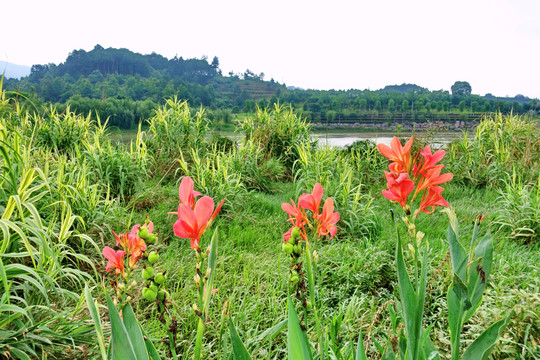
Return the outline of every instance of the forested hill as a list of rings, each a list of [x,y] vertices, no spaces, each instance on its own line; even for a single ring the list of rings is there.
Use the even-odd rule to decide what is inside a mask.
[[[102,118],[108,118],[111,125],[132,129],[141,120],[150,117],[158,104],[174,96],[189,102],[193,107],[202,106],[207,108],[211,119],[229,121],[232,113],[254,111],[256,102],[261,107],[277,102],[290,103],[309,120],[316,122],[354,121],[370,116],[391,118],[401,114],[408,115],[401,118],[421,119],[438,117],[454,112],[463,114],[484,112],[497,110],[518,112],[537,111],[537,101],[522,96],[511,98],[482,97],[471,93],[471,87],[467,82],[457,81],[452,87],[452,93],[445,91],[431,91],[414,84],[391,85],[376,91],[365,90],[327,91],[287,88],[285,84],[264,80],[264,73],[256,74],[246,68],[245,73],[223,75],[219,67],[219,60],[216,56],[210,61],[207,57],[188,59],[177,57],[170,59],[155,53],[144,55],[126,49],[104,48],[97,44],[92,51],[78,50],[71,52],[63,64],[33,65],[30,75],[21,79],[5,79],[5,89],[24,93],[35,105],[43,102],[56,104],[61,108],[69,105],[73,109],[82,113],[95,112]]]

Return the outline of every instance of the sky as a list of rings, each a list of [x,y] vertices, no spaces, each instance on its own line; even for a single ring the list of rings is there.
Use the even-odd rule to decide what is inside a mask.
[[[92,50],[97,43],[104,47],[125,48],[144,54],[156,52],[170,59],[176,55],[186,58],[218,57],[223,74],[242,73],[248,69],[257,74],[264,72],[266,80],[273,79],[286,85],[312,89],[379,89],[386,85],[413,83],[434,90],[449,90],[454,81],[469,81],[473,94],[504,96],[523,95],[540,98],[540,0],[336,0],[330,1],[306,0],[194,0],[190,1],[170,0],[138,1],[110,0],[77,1],[73,0],[6,0],[1,5],[3,37],[0,41],[0,60],[22,65],[63,63],[73,49]]]

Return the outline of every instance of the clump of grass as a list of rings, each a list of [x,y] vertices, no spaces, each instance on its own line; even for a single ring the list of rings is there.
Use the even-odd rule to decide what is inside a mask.
[[[287,170],[291,174],[294,163],[299,159],[298,146],[312,144],[310,129],[310,125],[302,118],[293,112],[292,108],[277,104],[271,109],[266,108],[262,109],[258,108],[254,116],[249,116],[241,123],[241,130],[244,134],[246,143],[250,141],[260,147],[264,155],[264,159],[277,158],[281,159]]]
[[[501,206],[495,223],[499,225],[499,231],[508,237],[528,244],[536,244],[540,239],[540,176],[536,184],[524,184],[518,174],[514,171],[513,175],[504,182],[504,187],[499,190],[499,202]]]
[[[455,174],[454,181],[458,181],[464,184],[479,187],[495,187],[505,185],[502,181],[513,167],[523,178],[526,183],[537,180],[539,174],[540,158],[540,131],[532,121],[525,117],[511,114],[494,113],[485,117],[477,127],[475,137],[471,139],[466,132],[463,139],[451,143],[448,150],[447,163],[449,170]]]

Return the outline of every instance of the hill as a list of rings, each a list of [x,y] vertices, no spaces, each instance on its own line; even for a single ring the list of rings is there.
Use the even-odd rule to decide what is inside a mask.
[[[18,79],[29,75],[31,71],[31,68],[27,66],[10,63],[11,62],[0,61],[0,73],[4,73],[6,79],[7,78],[11,78]]]

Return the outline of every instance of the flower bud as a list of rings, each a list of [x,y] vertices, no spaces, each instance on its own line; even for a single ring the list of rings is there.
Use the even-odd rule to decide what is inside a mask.
[[[117,286],[117,287],[121,292],[125,291],[125,284],[123,283],[119,283]]]
[[[194,277],[194,281],[197,286],[201,285],[200,284],[200,276],[197,274],[195,274]]]
[[[409,250],[414,257],[415,251],[415,250],[413,246],[409,243],[408,246]]]
[[[317,263],[319,259],[319,255],[318,254],[314,249],[313,254],[313,258],[315,263]]]
[[[416,234],[416,239],[417,247],[421,247],[420,246],[425,235],[423,232],[419,231]]]
[[[155,264],[158,260],[159,259],[159,255],[156,251],[152,251],[148,256],[148,260],[151,265]]]
[[[291,235],[291,237],[297,239],[300,235],[300,229],[298,227],[294,227],[292,230]]]
[[[210,275],[212,269],[211,268],[207,268],[205,275],[205,276],[207,279]]]
[[[154,276],[154,271],[152,267],[150,265],[143,270],[142,276],[144,280],[148,280]]]
[[[148,288],[144,288],[142,292],[142,296],[147,300],[151,302],[155,301],[156,297],[157,297],[157,293],[152,290],[153,289]]]
[[[165,279],[163,273],[157,273],[159,274],[155,275],[154,280],[157,285],[162,285],[164,283]]]

